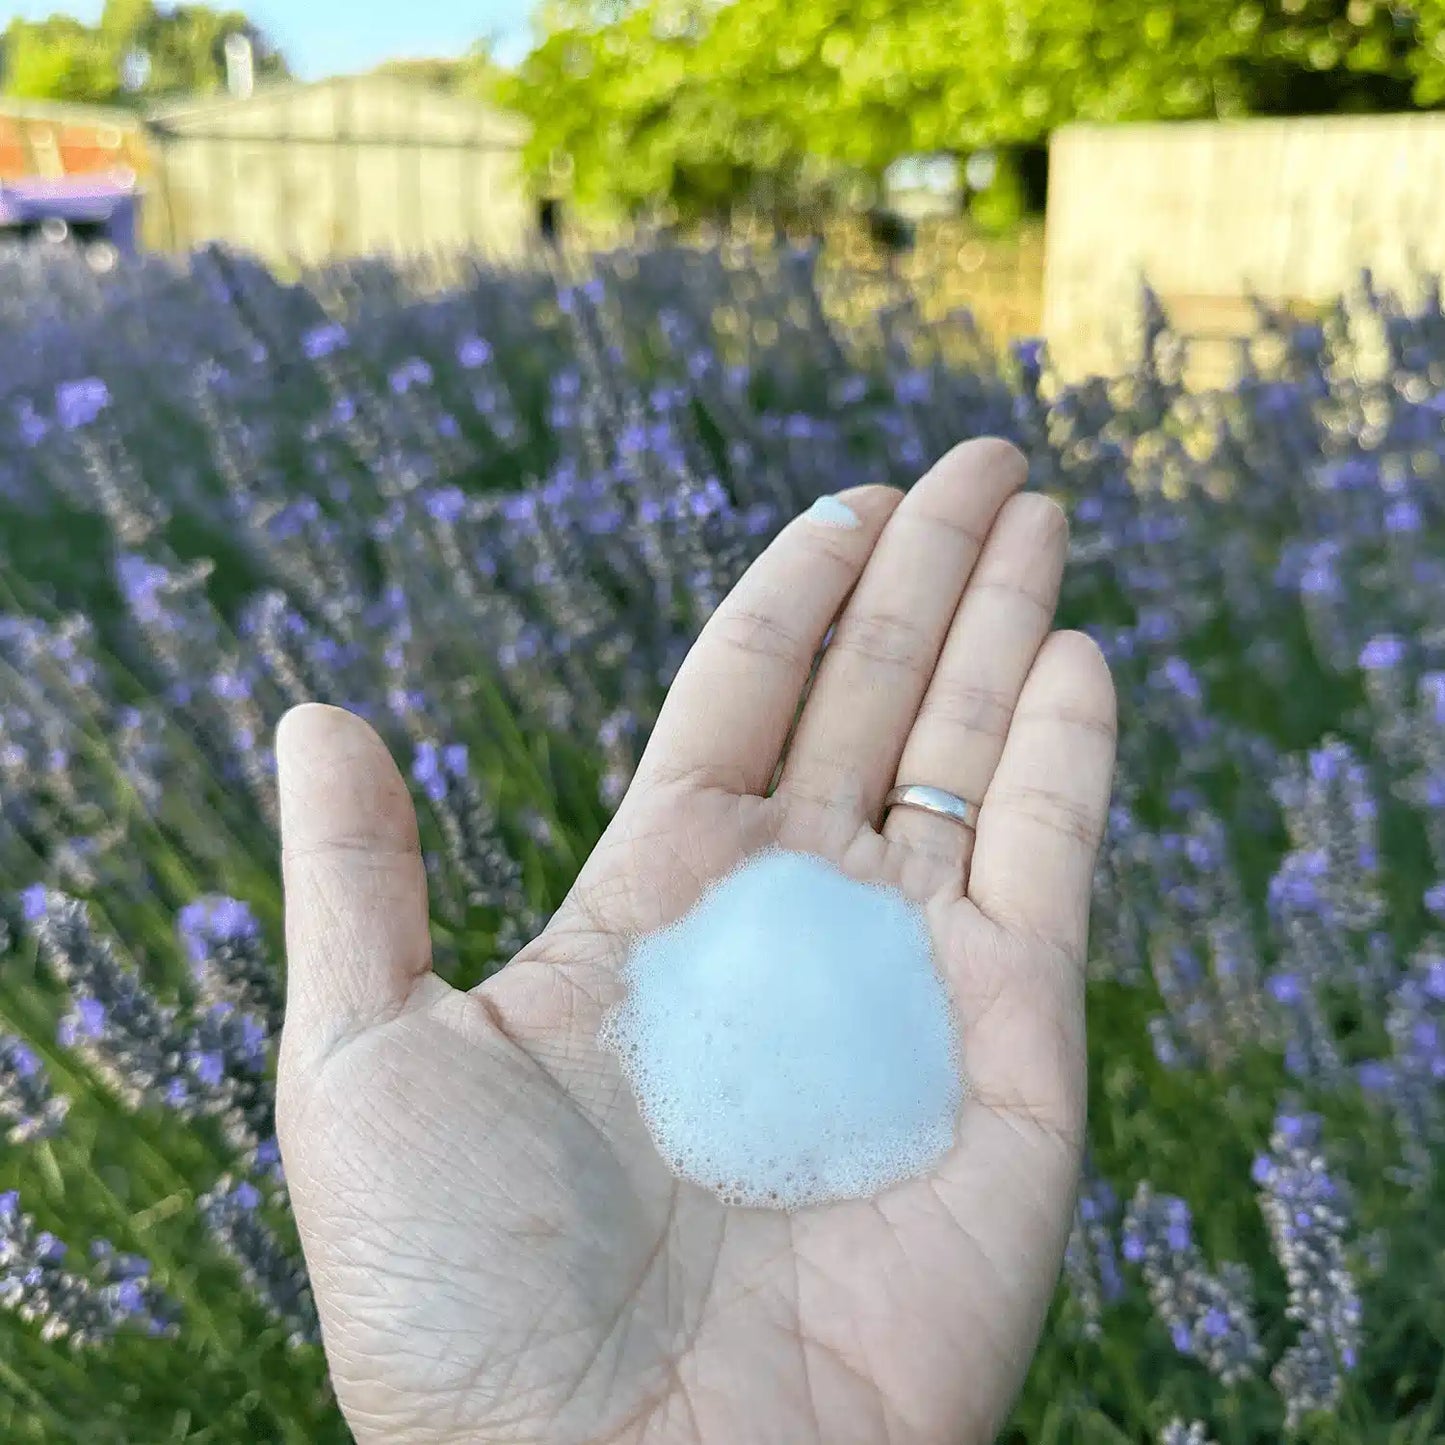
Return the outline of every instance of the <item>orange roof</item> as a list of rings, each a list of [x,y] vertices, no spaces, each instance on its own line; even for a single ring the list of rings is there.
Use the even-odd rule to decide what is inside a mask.
[[[123,167],[141,173],[150,168],[143,134],[134,128],[111,124],[103,120],[48,118],[0,113],[0,180],[106,173]]]

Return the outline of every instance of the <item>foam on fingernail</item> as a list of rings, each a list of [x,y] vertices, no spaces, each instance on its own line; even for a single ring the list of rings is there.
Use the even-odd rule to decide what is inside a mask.
[[[860,520],[855,512],[835,496],[825,495],[817,499],[805,514],[809,519],[824,525],[849,529],[860,526]]]
[[[769,848],[711,886],[691,911],[669,928],[636,940],[624,970],[625,995],[604,1020],[599,1041],[616,1053],[658,1151],[674,1173],[712,1191],[728,1204],[792,1209],[831,1200],[868,1197],[931,1168],[952,1146],[964,1088],[961,1053],[948,994],[934,966],[930,931],[923,910],[889,885],[861,883],[815,856]]]

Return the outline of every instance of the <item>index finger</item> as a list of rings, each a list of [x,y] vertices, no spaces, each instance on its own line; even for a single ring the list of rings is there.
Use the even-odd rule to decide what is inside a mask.
[[[674,680],[638,769],[638,782],[663,783],[684,780],[695,785],[761,795],[766,790],[792,726],[812,665],[830,626],[857,581],[886,522],[903,495],[890,487],[865,486],[824,498],[792,521],[754,562],[709,619]]]

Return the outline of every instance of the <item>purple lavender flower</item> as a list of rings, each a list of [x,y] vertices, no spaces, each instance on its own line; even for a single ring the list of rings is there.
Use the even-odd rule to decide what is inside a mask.
[[[47,902],[47,890],[43,884],[35,883],[21,890],[21,910],[23,920],[27,923],[34,923],[44,915]]]
[[[1077,1201],[1074,1221],[1065,1252],[1064,1273],[1070,1297],[1079,1317],[1081,1334],[1088,1339],[1098,1339],[1103,1333],[1103,1308],[1121,1297],[1124,1287],[1115,1246],[1115,1231],[1119,1213],[1117,1196],[1107,1182],[1086,1173]]]
[[[198,1202],[199,1212],[220,1249],[234,1262],[251,1293],[268,1313],[288,1331],[288,1343],[293,1347],[319,1342],[320,1330],[304,1263],[290,1257],[261,1215],[261,1193],[249,1182],[225,1174]]]
[[[32,447],[37,446],[50,431],[50,426],[38,412],[29,400],[22,400],[16,408],[16,412],[21,438],[25,445]]]
[[[1157,1445],[1216,1445],[1208,1435],[1207,1428],[1202,1421],[1185,1422],[1181,1417],[1175,1417],[1164,1426],[1157,1438]]]
[[[56,415],[58,423],[67,431],[74,431],[90,425],[110,403],[110,394],[106,383],[97,376],[63,383],[56,390]]]
[[[1327,990],[1347,990],[1373,1006],[1383,1002],[1389,965],[1380,966],[1372,938],[1384,915],[1377,807],[1367,769],[1351,748],[1336,740],[1329,740],[1302,760],[1293,760],[1280,773],[1273,787],[1294,846],[1282,860],[1268,887],[1268,904],[1281,958],[1289,961],[1268,979],[1268,990],[1278,1007],[1273,1011],[1272,1030],[1293,1073],[1337,1084],[1347,1076],[1324,1003]]]
[[[399,395],[407,393],[412,387],[429,385],[433,378],[432,368],[421,358],[412,357],[393,370],[389,378],[389,383],[393,392]]]
[[[81,1054],[132,1110],[153,1103],[191,1118],[215,1117],[233,1148],[245,1149],[274,1134],[274,1091],[266,1072],[270,1031],[265,1021],[240,1012],[229,1000],[213,1003],[186,1025],[177,1008],[160,1005],[133,970],[121,966],[109,941],[93,931],[84,905],[63,895],[53,895],[36,929],[42,955],[72,994],[72,1008],[59,1024],[59,1042]]]
[[[1269,1153],[1256,1160],[1255,1177],[1273,1248],[1284,1269],[1290,1292],[1286,1315],[1300,1326],[1300,1334],[1275,1367],[1270,1377],[1286,1403],[1286,1426],[1293,1430],[1309,1412],[1333,1410],[1340,1399],[1345,1375],[1355,1367],[1361,1340],[1362,1310],[1359,1295],[1346,1259],[1346,1240],[1351,1224],[1348,1197],[1341,1183],[1328,1172],[1321,1151],[1321,1120],[1314,1114],[1282,1112],[1277,1116]]]
[[[37,1054],[24,1040],[14,1036],[0,1035],[0,1127],[9,1143],[14,1145],[50,1137],[59,1132],[70,1104],[68,1097],[53,1094],[47,1072]]]
[[[1177,1351],[1197,1358],[1227,1386],[1255,1374],[1264,1357],[1252,1316],[1250,1279],[1243,1266],[1230,1262],[1211,1274],[1192,1236],[1190,1212],[1182,1198],[1156,1194],[1150,1185],[1141,1182],[1124,1216],[1123,1251],[1126,1259],[1140,1266],[1155,1309]]]
[[[446,795],[448,786],[447,777],[442,765],[440,748],[435,742],[421,741],[416,748],[410,773],[431,802],[439,804]]]
[[[271,1032],[263,1020],[238,1011],[230,1002],[212,1004],[195,1016],[184,1042],[183,1053],[185,1097],[178,1106],[194,1117],[215,1117],[230,1147],[241,1154],[255,1149],[275,1133],[275,1098],[269,1070]]]
[[[467,336],[459,342],[456,351],[457,359],[462,368],[475,369],[485,364],[492,354],[492,348],[486,341],[474,336]]]
[[[442,832],[448,873],[440,881],[453,895],[453,909],[480,907],[496,910],[503,916],[496,947],[507,958],[540,929],[543,920],[527,897],[522,872],[500,832],[498,816],[469,768],[469,752],[464,744],[443,745],[425,738],[416,744],[411,772],[432,804],[432,812]]]
[[[147,1101],[164,1102],[183,1081],[183,1034],[176,1022],[176,1009],[161,1006],[133,971],[122,966],[108,942],[92,930],[84,904],[58,893],[49,896],[44,914],[34,924],[42,956],[71,993],[72,1007],[59,1029],[61,1043],[80,1052],[129,1106],[136,1109]]]
[[[1423,524],[1422,514],[1417,504],[1409,500],[1402,500],[1391,504],[1386,510],[1384,524],[1386,531],[1394,533],[1413,533],[1419,531]]]
[[[1434,1174],[1438,1149],[1445,1140],[1445,953],[1440,952],[1437,941],[1418,952],[1388,998],[1384,1024],[1393,1049],[1390,1059],[1360,1066],[1373,1069],[1374,1094],[1393,1115],[1403,1154],[1401,1174],[1410,1185],[1423,1186]]]
[[[319,360],[329,356],[346,345],[349,339],[346,329],[338,323],[327,323],[314,328],[304,334],[302,338],[302,345],[306,355],[313,360]]]
[[[455,524],[464,514],[466,507],[466,497],[459,487],[450,486],[435,490],[428,494],[425,505],[430,515],[438,521],[447,524]]]
[[[109,1240],[98,1238],[91,1241],[89,1252],[92,1262],[92,1276],[106,1297],[118,1319],[134,1324],[150,1337],[178,1335],[181,1319],[179,1309],[152,1280],[150,1263],[142,1256],[117,1251]]]
[[[127,1326],[151,1335],[177,1333],[178,1310],[149,1282],[146,1262],[133,1255],[114,1262],[107,1241],[98,1241],[91,1247],[98,1265],[89,1276],[66,1267],[68,1248],[47,1231],[36,1230],[32,1216],[23,1213],[17,1191],[0,1192],[0,1306],[39,1326],[41,1338],[47,1342],[64,1340],[74,1350],[102,1345]]]
[[[1043,338],[1021,338],[1012,342],[1010,349],[1017,360],[1027,371],[1036,372],[1041,368],[1046,351],[1046,344]]]
[[[1371,671],[1392,669],[1401,666],[1407,654],[1406,644],[1400,637],[1388,635],[1381,635],[1371,639],[1361,652],[1359,662],[1360,668]]]
[[[192,975],[206,1003],[229,1002],[244,1014],[254,1014],[262,1020],[270,1033],[279,1033],[284,1004],[278,972],[267,951],[257,919],[246,902],[222,895],[205,895],[182,907],[176,918],[177,932],[191,964]]]

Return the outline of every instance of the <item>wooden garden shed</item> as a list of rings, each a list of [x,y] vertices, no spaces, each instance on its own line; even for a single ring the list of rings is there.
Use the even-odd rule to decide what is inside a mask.
[[[248,97],[173,104],[153,111],[148,118],[156,167],[142,222],[147,243],[161,249],[186,250],[213,239],[248,249],[272,263],[315,263],[346,256],[476,251],[500,259],[517,259],[537,242],[538,209],[524,182],[519,152],[529,133],[525,120],[483,104],[385,76],[367,75],[264,88]]]

